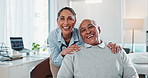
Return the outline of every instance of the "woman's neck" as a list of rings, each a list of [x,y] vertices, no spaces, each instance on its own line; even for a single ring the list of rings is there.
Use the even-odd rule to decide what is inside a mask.
[[[68,34],[62,34],[63,37],[67,45],[68,45],[71,39],[72,35],[72,33]]]

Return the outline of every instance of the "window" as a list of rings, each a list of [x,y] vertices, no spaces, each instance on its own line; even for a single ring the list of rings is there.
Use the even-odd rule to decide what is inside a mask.
[[[38,43],[42,45],[46,43],[47,38],[48,34],[48,0],[6,0],[6,7],[3,7],[7,9],[6,12],[6,22],[5,20],[6,26],[4,30],[5,30],[6,35],[4,35],[6,39],[5,41],[10,45],[10,37],[13,36],[19,36],[23,37],[23,39],[25,47],[30,48],[32,47],[32,43],[34,42]]]

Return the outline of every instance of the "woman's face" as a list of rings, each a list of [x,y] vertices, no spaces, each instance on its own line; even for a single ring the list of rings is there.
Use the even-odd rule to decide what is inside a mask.
[[[63,10],[60,14],[59,19],[58,17],[57,22],[62,32],[62,34],[69,34],[73,31],[72,30],[74,27],[76,20],[74,16],[71,12],[72,11],[67,10]]]

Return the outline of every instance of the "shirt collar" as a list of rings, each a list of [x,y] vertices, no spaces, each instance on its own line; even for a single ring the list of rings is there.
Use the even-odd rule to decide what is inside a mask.
[[[79,41],[79,34],[77,29],[75,27],[72,32],[73,36],[72,34],[72,38],[75,40],[73,41]]]
[[[102,43],[97,45],[99,47],[103,49],[105,46],[105,44],[102,40]],[[93,46],[94,45],[86,44],[87,43],[84,44],[85,48],[89,48]]]
[[[74,42],[79,41],[79,35],[77,34],[78,32],[75,27],[72,31],[72,37],[69,45],[72,45]],[[57,35],[59,35],[57,37],[59,38],[57,40],[61,42],[61,43],[66,45],[66,44],[62,36],[62,32],[59,28],[58,31],[59,31]]]

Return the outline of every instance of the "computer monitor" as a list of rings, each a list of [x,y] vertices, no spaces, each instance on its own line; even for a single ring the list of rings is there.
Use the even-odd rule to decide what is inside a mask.
[[[10,37],[11,44],[11,48],[15,50],[20,50],[24,48],[23,40],[22,37]]]

